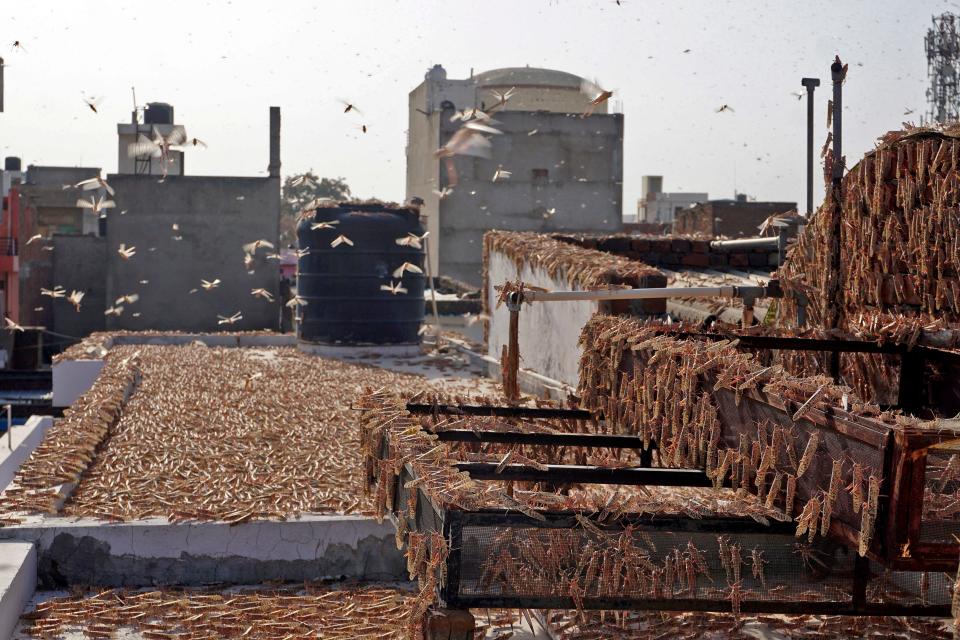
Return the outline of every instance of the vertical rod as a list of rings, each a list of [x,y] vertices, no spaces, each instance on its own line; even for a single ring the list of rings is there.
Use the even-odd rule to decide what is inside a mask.
[[[520,301],[511,299],[508,303],[509,316],[509,334],[507,351],[502,371],[504,394],[508,401],[518,401],[520,396],[518,381],[519,359],[519,323]],[[517,294],[511,294],[512,298]]]
[[[12,404],[6,404],[7,420],[8,449],[11,451],[13,450],[12,443]]]
[[[828,310],[832,309],[828,322],[828,328],[839,328],[842,310],[842,297],[841,256],[842,210],[843,204],[842,181],[844,166],[842,151],[842,87],[846,73],[846,68],[837,55],[831,67],[831,74],[833,86],[833,111],[832,115],[833,141],[832,194],[830,248],[830,268],[833,275],[833,282],[828,299]],[[830,373],[835,380],[839,381],[841,353],[833,352],[830,358]]]
[[[423,238],[426,261],[428,280],[431,292],[432,311],[434,316],[435,330],[435,343],[438,348],[441,342],[441,327],[436,298],[436,294],[431,262],[427,235],[428,231]]]
[[[806,214],[808,218],[812,215],[813,208],[814,144],[814,136],[813,132],[814,122],[814,92],[816,87],[820,85],[820,80],[817,78],[803,78],[801,83],[807,90],[807,157],[806,166],[807,172],[806,195]]]

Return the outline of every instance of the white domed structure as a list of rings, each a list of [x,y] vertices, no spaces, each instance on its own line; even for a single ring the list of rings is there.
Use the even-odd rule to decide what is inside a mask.
[[[482,72],[474,76],[473,80],[477,87],[479,99],[488,106],[497,99],[490,91],[504,92],[512,88],[516,88],[515,96],[502,108],[506,110],[566,112],[583,112],[593,97],[581,91],[585,81],[582,77],[563,71],[531,67],[510,67]],[[604,103],[594,112],[607,113],[607,107]]]

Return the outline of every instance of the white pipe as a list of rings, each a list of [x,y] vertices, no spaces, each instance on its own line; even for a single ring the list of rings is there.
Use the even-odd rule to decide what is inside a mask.
[[[672,298],[735,297],[738,287],[728,285],[712,287],[676,287],[654,288],[618,289],[591,291],[550,291],[546,292],[531,290],[523,291],[523,302],[546,301],[605,300],[659,299]]]
[[[774,249],[778,247],[779,239],[776,235],[771,237],[762,237],[727,240],[719,240],[711,241],[710,246],[713,249],[723,250],[724,249],[730,250],[756,248],[772,248]]]

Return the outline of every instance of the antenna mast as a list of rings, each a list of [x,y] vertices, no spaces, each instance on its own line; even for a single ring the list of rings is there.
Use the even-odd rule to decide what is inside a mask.
[[[928,108],[925,120],[930,124],[956,121],[960,116],[960,36],[957,31],[957,15],[948,12],[932,18],[932,26],[925,37],[925,47],[927,56],[930,85],[926,93]]]

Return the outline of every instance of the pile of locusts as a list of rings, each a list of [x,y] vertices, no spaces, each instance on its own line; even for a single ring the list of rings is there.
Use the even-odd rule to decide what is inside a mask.
[[[490,508],[513,510],[543,521],[542,511],[567,510],[600,516],[594,521],[578,514],[579,529],[571,531],[543,531],[544,539],[529,535],[514,541],[511,530],[500,531],[491,544],[501,551],[485,560],[480,586],[496,583],[501,590],[513,583],[515,593],[573,596],[625,589],[680,593],[707,580],[686,573],[703,574],[707,569],[702,555],[693,545],[671,552],[653,569],[648,559],[654,542],[636,546],[634,532],[606,535],[598,525],[615,522],[622,514],[679,515],[694,518],[713,516],[751,517],[761,522],[784,517],[775,509],[764,506],[753,495],[724,496],[710,489],[688,488],[576,486],[563,493],[527,483],[478,482],[456,468],[457,461],[494,461],[503,466],[511,462],[540,468],[545,464],[637,465],[637,453],[572,447],[562,452],[533,450],[529,446],[439,442],[433,432],[445,429],[504,429],[534,432],[594,432],[596,426],[586,421],[448,416],[412,416],[405,410],[405,401],[392,393],[370,391],[359,400],[366,475],[378,517],[394,511],[397,516],[397,545],[406,544],[409,574],[420,579],[421,591],[412,608],[410,637],[418,637],[421,617],[436,600],[436,590],[450,549],[441,533],[411,530],[408,523],[416,521],[417,491],[407,491],[405,504],[398,504],[395,479],[406,465],[414,479],[403,488],[422,491],[437,509],[475,510]],[[563,572],[583,561],[576,579]],[[585,545],[576,535],[588,533],[597,540]],[[736,563],[737,570],[750,562],[751,551],[744,551],[745,561]],[[740,598],[740,591],[725,591],[723,597]],[[474,398],[470,403],[490,404],[491,398]],[[729,558],[741,551],[739,546],[727,551]],[[621,577],[619,584],[614,578],[614,562]]]
[[[875,148],[843,177],[841,202],[830,189],[827,200],[798,239],[779,274],[783,288],[796,290],[808,297],[810,319],[813,325],[830,328],[834,303],[839,307],[839,330],[902,341],[916,340],[922,331],[960,323],[960,155],[960,128],[946,130],[920,127],[887,133]],[[836,212],[840,217],[840,265],[835,298],[831,299],[831,219]],[[794,305],[786,304],[786,315],[793,318]]]
[[[635,287],[643,275],[659,275],[659,270],[642,263],[611,254],[584,248],[533,232],[514,232],[490,231],[484,234],[484,254],[486,261],[493,252],[504,254],[514,262],[519,272],[525,267],[544,269],[554,280],[563,280],[583,289],[593,289],[607,285],[628,284]],[[488,271],[485,264],[484,273]]]
[[[389,386],[412,393],[427,386],[421,377],[337,360],[325,360],[288,348],[214,348],[198,343],[179,346],[143,345],[112,346],[106,354],[104,367],[94,384],[57,420],[33,455],[22,465],[11,487],[0,500],[0,517],[11,523],[22,513],[48,513],[119,521],[156,517],[178,520],[216,520],[235,523],[250,519],[282,519],[302,513],[372,513],[371,501],[361,492],[359,442],[350,407],[351,396],[367,386]]]
[[[238,589],[224,592],[182,589],[135,591],[114,589],[92,593],[81,592],[40,602],[33,611],[26,614],[18,638],[74,637],[70,632],[81,632],[84,638],[140,637],[160,640],[178,638],[195,640],[244,637],[265,639],[400,640],[409,608],[411,593],[386,588],[335,589],[307,585],[276,591]]]
[[[420,638],[423,613],[437,601],[437,591],[446,574],[449,546],[440,531],[421,530],[413,523],[424,522],[419,491],[437,511],[499,509],[523,513],[535,521],[545,521],[544,512],[575,512],[570,528],[492,526],[482,532],[465,530],[460,562],[478,562],[476,574],[460,569],[460,592],[505,597],[569,597],[581,615],[564,618],[554,629],[581,628],[584,637],[613,637],[595,631],[619,629],[617,636],[655,637],[670,630],[679,634],[694,620],[710,621],[714,629],[740,629],[729,618],[699,614],[671,614],[636,625],[638,615],[615,611],[601,618],[582,606],[586,599],[618,598],[729,601],[738,621],[742,600],[833,602],[849,600],[852,555],[837,557],[821,544],[830,528],[832,511],[842,498],[854,503],[862,525],[861,552],[869,546],[878,500],[879,479],[873,469],[848,460],[826,460],[817,439],[791,452],[790,435],[764,425],[746,450],[726,447],[717,440],[718,412],[705,391],[683,374],[685,356],[701,366],[718,357],[717,369],[728,373],[722,384],[734,390],[759,370],[729,344],[680,346],[657,338],[657,351],[665,369],[650,364],[664,391],[653,395],[648,406],[636,406],[620,397],[585,395],[584,401],[601,407],[608,421],[484,417],[456,415],[413,415],[406,411],[405,400],[389,392],[367,392],[359,402],[366,476],[379,518],[391,512],[396,518],[398,549],[405,545],[410,576],[419,580],[421,591],[412,604],[408,637]],[[477,481],[454,466],[459,461],[511,463],[539,468],[546,464],[637,465],[637,454],[631,451],[573,447],[561,449],[489,443],[440,442],[435,434],[445,429],[504,430],[534,432],[596,432],[602,430],[643,435],[657,451],[661,466],[708,467],[717,486],[734,483],[727,489],[571,485],[562,490],[529,482]],[[752,518],[758,522],[798,520],[797,537],[789,533],[767,534],[762,545],[750,535],[673,531],[617,522],[639,514],[663,521],[669,518]],[[923,574],[920,594],[903,592],[891,575],[870,582],[868,597],[878,600],[932,602],[948,597],[942,576]],[[793,380],[781,374],[756,377],[774,393],[813,396],[797,410],[798,421],[811,406],[842,401],[836,389],[809,390],[818,380]],[[615,329],[618,320],[598,316],[585,332],[596,331],[589,342],[609,357],[618,350],[616,335],[644,349],[654,335]],[[614,388],[632,398],[644,393],[608,370],[593,369],[585,362],[586,383],[603,395]],[[804,617],[793,620],[777,617],[777,628],[836,631],[835,619]],[[821,489],[798,491],[796,477],[810,479],[811,469],[827,464],[826,483]],[[495,398],[432,398],[436,403],[492,404]],[[628,426],[645,424],[644,411],[661,426],[645,434]],[[868,628],[892,629],[897,626],[873,621]],[[402,470],[406,483],[396,482]],[[778,449],[781,460],[770,459]],[[778,567],[772,576],[767,565]]]
[[[816,536],[826,536],[833,519],[842,514],[843,524],[859,533],[858,552],[865,556],[872,540],[879,497],[881,468],[870,465],[867,456],[854,459],[840,453],[834,458],[823,431],[804,424],[803,419],[826,406],[864,416],[873,414],[876,420],[914,424],[916,420],[879,412],[876,407],[858,402],[849,389],[832,384],[826,377],[795,378],[785,373],[780,365],[762,366],[752,354],[737,351],[735,340],[712,342],[676,339],[636,320],[597,315],[585,327],[580,340],[584,348],[579,391],[584,408],[602,412],[610,426],[619,433],[637,433],[647,442],[656,443],[662,466],[705,468],[716,486],[739,487],[757,496],[765,506],[774,507],[798,522],[797,533],[813,541]],[[755,433],[746,429],[732,437],[720,415],[722,393],[736,405],[752,394],[785,406],[796,406],[790,428],[759,421]]]
[[[51,427],[38,447],[19,468],[13,484],[3,494],[0,504],[0,524],[19,522],[10,514],[25,512],[53,513],[60,507],[69,487],[80,480],[81,475],[94,459],[98,447],[118,421],[123,404],[140,379],[139,358],[135,355],[109,360],[101,371],[95,384],[78,398]]]

